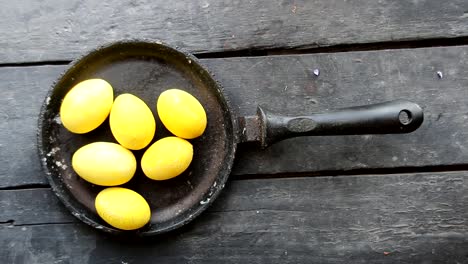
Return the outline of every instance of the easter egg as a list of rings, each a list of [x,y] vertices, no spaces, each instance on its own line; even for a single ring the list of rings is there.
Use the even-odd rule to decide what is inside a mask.
[[[160,118],[165,127],[172,133],[178,137],[188,139],[192,139],[201,136],[205,130],[207,123],[207,117],[204,108],[198,100],[188,92],[178,89],[169,89],[160,94],[157,101],[157,111]]]
[[[109,114],[113,103],[113,88],[109,83],[101,79],[88,79],[77,84],[65,95],[60,108],[60,115],[61,121],[65,128],[74,133],[82,134],[92,131],[104,122]]]
[[[98,214],[103,220],[113,227],[124,230],[134,230],[142,227],[148,223],[151,217],[151,213],[150,208],[146,200],[141,195],[134,191],[129,189],[118,187],[111,187],[103,190],[96,196],[95,203],[95,207]]]
[[[179,175],[189,167],[193,157],[193,147],[191,143],[184,139],[176,137],[166,137],[157,141],[148,148],[142,156],[141,164],[144,174],[151,179],[156,180],[165,180],[173,178]]]
[[[113,135],[119,144],[127,148],[133,150],[139,150],[147,146],[151,141],[155,135],[156,125],[154,117],[150,109],[146,104],[146,103],[136,96],[127,93],[119,95],[115,100],[110,113],[110,127]]]
[[[80,177],[89,182],[97,185],[106,186],[114,186],[123,184],[129,181],[135,173],[137,164],[134,154],[129,150],[116,143],[104,142],[95,142],[82,147],[75,152],[72,157],[72,166],[74,170]]]

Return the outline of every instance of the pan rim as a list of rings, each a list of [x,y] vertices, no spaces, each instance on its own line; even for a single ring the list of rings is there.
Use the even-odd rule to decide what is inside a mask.
[[[172,46],[159,40],[137,39],[124,39],[122,40],[109,42],[91,49],[83,53],[72,61],[62,73],[53,82],[46,95],[40,109],[38,121],[37,144],[38,154],[42,170],[54,193],[71,214],[86,224],[104,232],[119,235],[128,235],[140,237],[152,236],[165,233],[179,228],[194,220],[214,202],[224,188],[232,169],[239,140],[238,116],[233,107],[222,86],[209,69],[204,65],[192,54],[176,46]],[[208,77],[210,82],[212,82],[218,93],[218,98],[221,98],[222,108],[225,109],[230,120],[224,120],[225,123],[229,123],[232,128],[232,134],[226,137],[229,145],[226,146],[227,154],[223,160],[223,164],[216,178],[216,186],[212,186],[200,201],[208,201],[199,204],[189,216],[182,219],[165,228],[144,230],[126,231],[113,228],[103,225],[91,219],[76,206],[77,201],[69,191],[60,187],[59,182],[63,182],[59,177],[55,177],[47,162],[44,146],[44,134],[45,116],[47,112],[48,102],[57,86],[77,65],[107,49],[126,45],[147,45],[156,46],[167,48],[186,57],[199,67],[204,72],[200,73]]]

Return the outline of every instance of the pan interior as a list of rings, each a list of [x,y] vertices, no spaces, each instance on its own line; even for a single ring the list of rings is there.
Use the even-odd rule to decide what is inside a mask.
[[[137,42],[122,42],[98,49],[76,61],[71,67],[56,83],[46,99],[40,116],[39,151],[48,178],[55,192],[73,214],[87,223],[106,231],[119,233],[123,232],[111,227],[98,217],[94,205],[95,196],[105,187],[93,185],[80,178],[72,169],[71,160],[73,153],[79,148],[87,144],[98,141],[116,142],[110,131],[108,119],[95,130],[89,133],[80,135],[69,132],[60,124],[59,113],[61,101],[70,88],[81,81],[92,78],[101,78],[109,82],[114,87],[114,97],[124,93],[130,93],[143,99],[152,111],[156,120],[156,134],[151,144],[161,138],[172,135],[164,127],[156,112],[156,101],[160,93],[171,88],[178,88],[189,92],[199,100],[206,110],[208,121],[207,128],[202,136],[189,142],[193,143],[194,155],[191,165],[182,175],[166,181],[153,181],[146,177],[141,170],[140,161],[145,149],[134,152],[138,162],[138,169],[131,181],[123,186],[138,191],[148,202],[153,213],[149,224],[136,232],[141,235],[151,235],[171,230],[189,221],[206,208],[210,201],[214,199],[222,188],[230,172],[235,150],[234,121],[227,103],[218,85],[194,57],[159,43]]]

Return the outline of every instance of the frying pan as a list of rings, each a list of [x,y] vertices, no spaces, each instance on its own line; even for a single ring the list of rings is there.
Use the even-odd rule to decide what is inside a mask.
[[[134,236],[150,236],[166,232],[185,225],[206,209],[215,199],[222,190],[229,176],[234,160],[237,144],[245,142],[258,142],[261,148],[285,138],[300,136],[376,134],[405,133],[412,132],[420,126],[423,120],[423,110],[416,104],[401,100],[344,109],[333,112],[292,117],[277,115],[259,107],[256,115],[244,117],[237,116],[219,84],[193,55],[159,42],[137,41],[132,40],[113,43],[96,49],[72,62],[70,66],[55,83],[45,99],[39,116],[38,147],[41,163],[46,176],[54,192],[75,217],[95,228],[114,234],[128,234]],[[156,100],[160,93],[169,88],[179,88],[187,91],[196,97],[205,108],[208,120],[207,128],[202,136],[191,141],[194,148],[194,156],[191,165],[182,175],[167,181],[154,181],[144,176],[140,167],[130,182],[123,186],[139,192],[149,203],[152,213],[150,222],[141,229],[133,231],[123,231],[112,227],[99,218],[94,207],[94,198],[104,187],[91,184],[81,179],[71,168],[71,157],[76,150],[86,144],[97,141],[116,142],[110,131],[108,120],[95,130],[86,134],[74,134],[66,130],[60,122],[59,113],[61,101],[70,88],[79,82],[90,78],[101,78],[106,80],[113,86],[115,96],[127,92],[134,94],[146,102],[152,110],[157,122],[157,132],[154,140],[170,135],[161,123],[155,110]],[[144,150],[134,152],[139,161]]]

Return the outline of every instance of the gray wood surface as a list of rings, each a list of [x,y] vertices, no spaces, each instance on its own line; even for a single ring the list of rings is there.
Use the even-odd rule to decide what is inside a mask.
[[[39,61],[71,60],[82,52],[99,44],[124,38],[137,38],[160,39],[198,53],[254,49],[301,49],[328,46],[367,43],[463,37],[467,36],[468,2],[463,0],[454,0],[447,2],[436,0],[415,1],[393,0],[378,1],[370,0],[347,1],[337,0],[320,0],[310,1],[298,0],[224,1],[214,0],[180,1],[148,0],[121,0],[102,1],[98,0],[48,1],[16,1],[0,0],[0,32],[2,36],[0,40],[0,63],[11,63]]]
[[[63,66],[39,66],[34,67],[0,68],[0,87],[2,95],[0,99],[0,159],[1,163],[0,170],[0,187],[17,186],[30,184],[45,183],[45,177],[42,172],[36,147],[36,138],[37,126],[40,108],[45,99],[46,93],[51,86],[53,82],[64,68]]]
[[[277,0],[237,1],[219,0],[170,1],[156,0],[12,1],[0,0],[0,147],[0,263],[120,263],[468,263],[468,77],[468,46],[453,46],[468,43],[468,1],[404,0],[354,0]],[[193,222],[177,231],[145,241],[120,240],[97,231],[80,222],[65,209],[48,186],[39,165],[36,148],[36,134],[38,113],[47,91],[69,61],[100,44],[131,38],[162,40],[204,57],[202,61],[217,77],[240,115],[253,115],[258,104],[277,113],[297,115],[401,98],[419,103],[425,110],[425,122],[417,132],[407,135],[295,138],[277,144],[265,150],[246,145],[240,146],[231,178],[222,194],[209,209]],[[355,51],[388,48],[398,50]],[[298,54],[324,52],[329,54]],[[342,175],[314,177],[318,175]]]
[[[120,241],[102,234],[74,220],[57,201],[49,189],[36,189],[0,191],[0,229],[0,258],[3,263],[160,263],[338,263],[468,263],[468,172],[356,176],[230,181],[224,192],[209,211],[183,229],[148,241]]]
[[[419,103],[425,110],[425,120],[421,128],[412,134],[400,135],[295,138],[277,144],[265,150],[242,146],[238,153],[233,175],[239,176],[264,174],[333,172],[338,174],[345,171],[369,169],[442,168],[446,166],[466,166],[468,159],[468,134],[467,129],[468,107],[468,80],[465,75],[468,70],[468,46],[370,52],[239,58],[209,59],[202,60],[214,73],[226,89],[226,96],[231,99],[240,115],[254,115],[257,105],[289,115],[304,114],[349,106],[372,103],[401,98]],[[40,170],[35,147],[37,116],[47,90],[65,66],[36,66],[32,67],[0,67],[0,81],[4,95],[0,100],[0,118],[2,118],[0,134],[0,188],[32,184],[44,184],[45,180]],[[315,68],[321,70],[318,77],[312,73]],[[443,72],[443,78],[438,77],[437,71]]]

